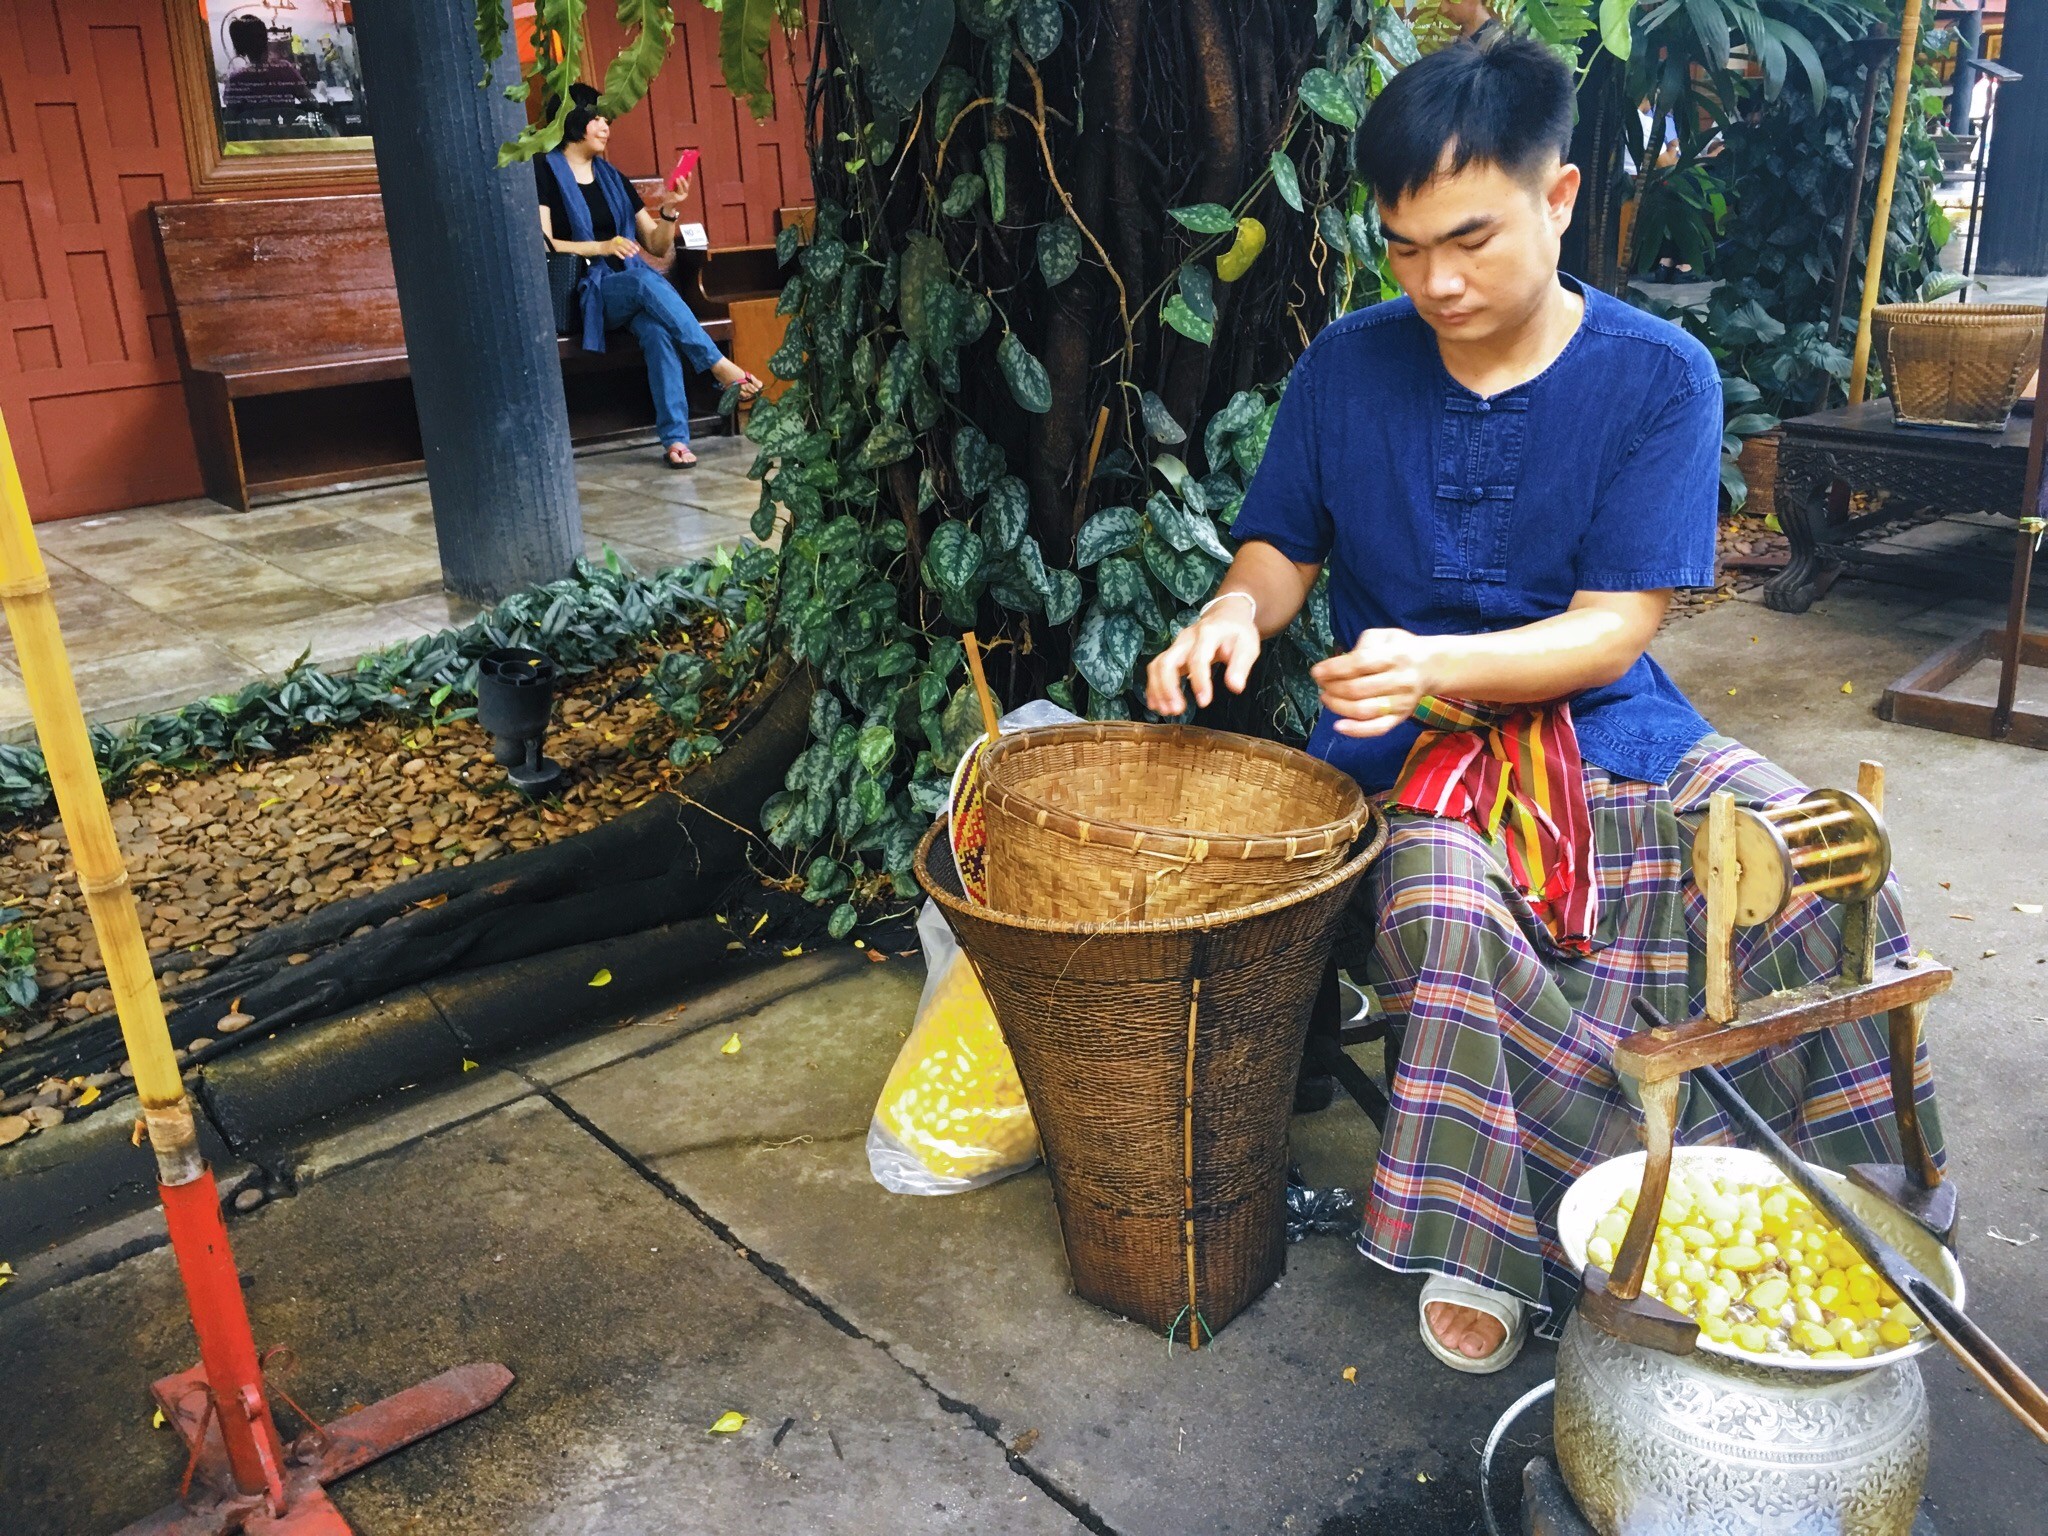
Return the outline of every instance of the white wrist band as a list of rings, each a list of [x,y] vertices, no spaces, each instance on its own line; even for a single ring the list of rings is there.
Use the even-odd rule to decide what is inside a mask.
[[[1251,605],[1251,620],[1255,625],[1257,621],[1257,604],[1254,595],[1242,589],[1221,594],[1205,603],[1198,612],[1198,619],[1205,617],[1220,603],[1231,598],[1241,598]]]

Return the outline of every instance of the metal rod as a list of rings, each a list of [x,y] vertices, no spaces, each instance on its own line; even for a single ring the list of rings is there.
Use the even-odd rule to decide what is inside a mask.
[[[1867,838],[1859,842],[1843,845],[1823,845],[1795,853],[1791,860],[1793,868],[1800,869],[1819,864],[1832,863],[1846,858],[1863,856],[1876,851],[1878,846],[1876,842]]]
[[[1882,158],[1860,303],[1858,325],[1848,391],[1848,405],[1855,406],[1864,400],[1872,339],[1871,318],[1879,298],[1886,244],[1908,104],[1913,95],[1911,80],[1920,28],[1921,0],[1905,0],[1884,152]]]
[[[1868,877],[1868,871],[1859,869],[1810,883],[1800,883],[1794,889],[1801,894],[1815,895],[1864,883]]]
[[[217,1190],[199,1151],[194,1115],[174,1052],[123,857],[119,848],[5,423],[0,419],[0,595],[33,719],[113,997],[158,1172],[159,1188],[232,1475],[241,1491],[282,1497],[275,1471],[283,1448],[268,1408],[239,1278],[221,1221]]]
[[[1801,816],[1833,814],[1841,809],[1829,799],[1816,798],[1762,808],[1758,814],[1776,824],[1781,824],[1787,819]]]
[[[1780,822],[1775,824],[1779,832],[1787,841],[1815,833],[1831,826],[1844,824],[1855,820],[1855,812],[1844,809],[1834,809],[1809,819],[1793,822]]]

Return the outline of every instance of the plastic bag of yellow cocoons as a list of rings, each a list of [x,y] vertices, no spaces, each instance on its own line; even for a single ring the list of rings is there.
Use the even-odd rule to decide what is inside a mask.
[[[902,1194],[939,1195],[979,1188],[1030,1167],[1039,1159],[1038,1134],[1013,1062],[974,970],[935,905],[928,901],[917,923],[927,964],[927,979],[911,1031],[886,1081],[872,1120],[866,1145],[872,1174],[884,1188]]]

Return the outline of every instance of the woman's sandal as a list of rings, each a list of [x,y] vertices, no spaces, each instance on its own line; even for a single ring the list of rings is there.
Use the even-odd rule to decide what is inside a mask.
[[[1419,1310],[1421,1336],[1430,1353],[1454,1370],[1470,1374],[1491,1374],[1506,1368],[1518,1355],[1527,1337],[1527,1309],[1518,1298],[1483,1288],[1453,1277],[1433,1273],[1422,1287]],[[1482,1312],[1500,1321],[1505,1331],[1503,1342],[1490,1354],[1476,1360],[1444,1344],[1433,1332],[1428,1312],[1433,1305],[1452,1305]]]
[[[666,460],[670,467],[678,469],[694,467],[699,461],[686,442],[669,444],[665,451]]]
[[[750,404],[759,397],[765,388],[764,382],[758,377],[746,372],[738,382],[740,404]]]

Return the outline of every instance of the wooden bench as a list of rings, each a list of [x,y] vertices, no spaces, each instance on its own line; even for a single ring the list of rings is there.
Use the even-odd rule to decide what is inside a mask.
[[[381,202],[375,194],[340,195],[158,203],[152,210],[189,408],[207,495],[239,509],[317,489],[331,489],[420,473],[423,455]],[[649,434],[654,414],[642,357],[630,335],[615,334],[603,353],[585,353],[572,337],[558,338],[572,440],[583,446]],[[710,252],[678,250],[668,272],[715,341],[730,346],[728,300],[778,286],[772,247]],[[730,429],[715,411],[719,390],[709,379],[690,380],[692,432]]]

